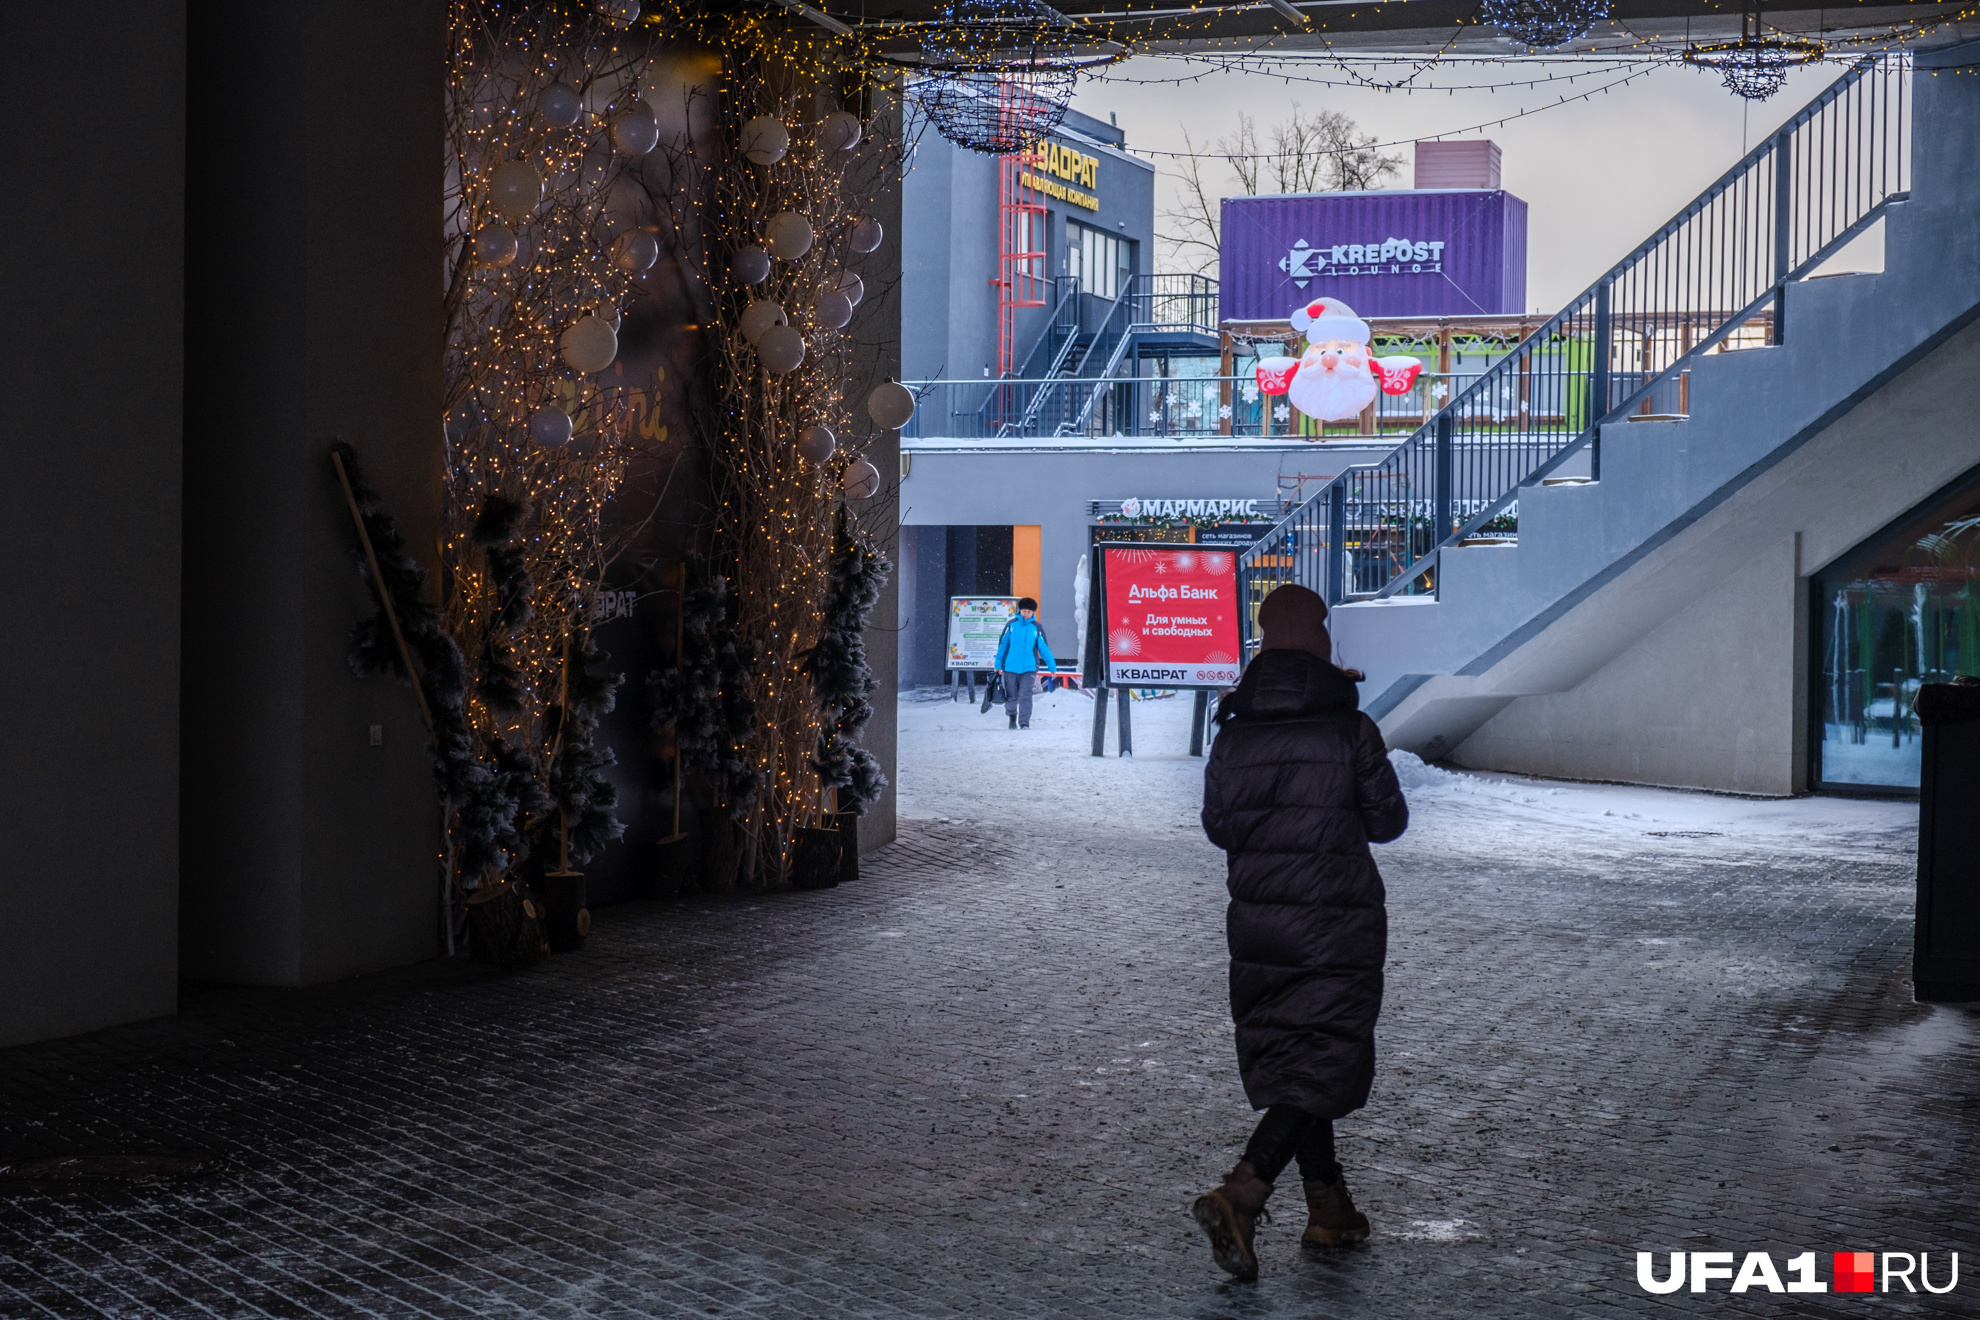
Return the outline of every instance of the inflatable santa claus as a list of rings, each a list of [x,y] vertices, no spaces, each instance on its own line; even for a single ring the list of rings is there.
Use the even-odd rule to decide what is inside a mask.
[[[1329,423],[1357,418],[1375,399],[1378,391],[1398,396],[1407,392],[1423,367],[1421,360],[1406,356],[1373,357],[1369,352],[1370,329],[1347,305],[1334,298],[1321,298],[1291,313],[1291,326],[1306,335],[1308,347],[1300,358],[1277,357],[1260,360],[1255,374],[1259,386],[1267,395],[1283,394],[1303,414]]]

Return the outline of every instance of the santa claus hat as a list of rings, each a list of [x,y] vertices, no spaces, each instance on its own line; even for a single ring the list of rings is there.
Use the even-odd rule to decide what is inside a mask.
[[[1309,341],[1339,340],[1366,344],[1370,337],[1370,330],[1366,322],[1358,318],[1352,309],[1338,299],[1329,297],[1316,300],[1292,312],[1290,319],[1293,328],[1306,334]]]

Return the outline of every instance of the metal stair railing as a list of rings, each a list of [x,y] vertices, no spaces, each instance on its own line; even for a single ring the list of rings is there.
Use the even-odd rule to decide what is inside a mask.
[[[1250,605],[1282,582],[1302,582],[1333,603],[1432,590],[1439,553],[1514,507],[1519,493],[1588,448],[1591,474],[1600,479],[1600,427],[1623,417],[1750,321],[1771,321],[1770,343],[1781,343],[1789,284],[1810,273],[1909,194],[1909,55],[1872,55],[1859,61],[1590,287],[1470,383],[1381,462],[1347,469],[1292,512],[1239,560]],[[1252,644],[1252,609],[1242,612],[1247,644]]]
[[[1081,284],[1077,276],[1057,276],[1061,292],[1044,333],[1044,340],[1063,332],[1064,337],[1042,376],[1026,378],[1036,383],[1025,398],[1023,407],[1014,418],[1000,423],[995,432],[997,436],[1032,434],[1042,406],[1055,392],[1050,382],[1064,377],[1067,363],[1079,341],[1079,300]]]
[[[1056,435],[1082,434],[1087,430],[1101,401],[1115,384],[1122,363],[1139,335],[1164,331],[1188,331],[1217,334],[1217,281],[1201,275],[1131,275],[1108,314],[1080,366],[1078,376],[1095,381],[1077,412],[1059,424]],[[1095,356],[1106,345],[1106,355],[1098,371],[1092,369]]]

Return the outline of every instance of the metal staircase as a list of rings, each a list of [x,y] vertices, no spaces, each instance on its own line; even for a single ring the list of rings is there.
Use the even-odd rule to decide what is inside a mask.
[[[1458,394],[1381,462],[1344,471],[1291,513],[1240,559],[1240,571],[1251,603],[1282,582],[1299,582],[1321,593],[1330,603],[1434,592],[1440,555],[1516,507],[1521,493],[1585,457],[1589,477],[1601,478],[1601,428],[1678,394],[1684,373],[1743,327],[1766,325],[1769,344],[1779,344],[1787,323],[1787,291],[1909,195],[1909,55],[1887,54],[1862,59],[1596,282]],[[1245,611],[1246,642],[1255,647],[1251,610]]]

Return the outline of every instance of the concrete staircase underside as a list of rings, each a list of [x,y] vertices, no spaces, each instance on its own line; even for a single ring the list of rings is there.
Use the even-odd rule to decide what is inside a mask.
[[[1445,551],[1435,597],[1342,604],[1333,624],[1341,660],[1369,673],[1363,696],[1392,747],[1525,772],[1785,794],[1804,787],[1806,577],[1980,463],[1980,100],[1965,78],[1930,78],[1920,69],[1914,194],[1886,214],[1886,271],[1805,281],[1788,289],[1784,345],[1701,358],[1693,369],[1689,420],[1615,424],[1603,429],[1600,482],[1522,490],[1518,544]]]

